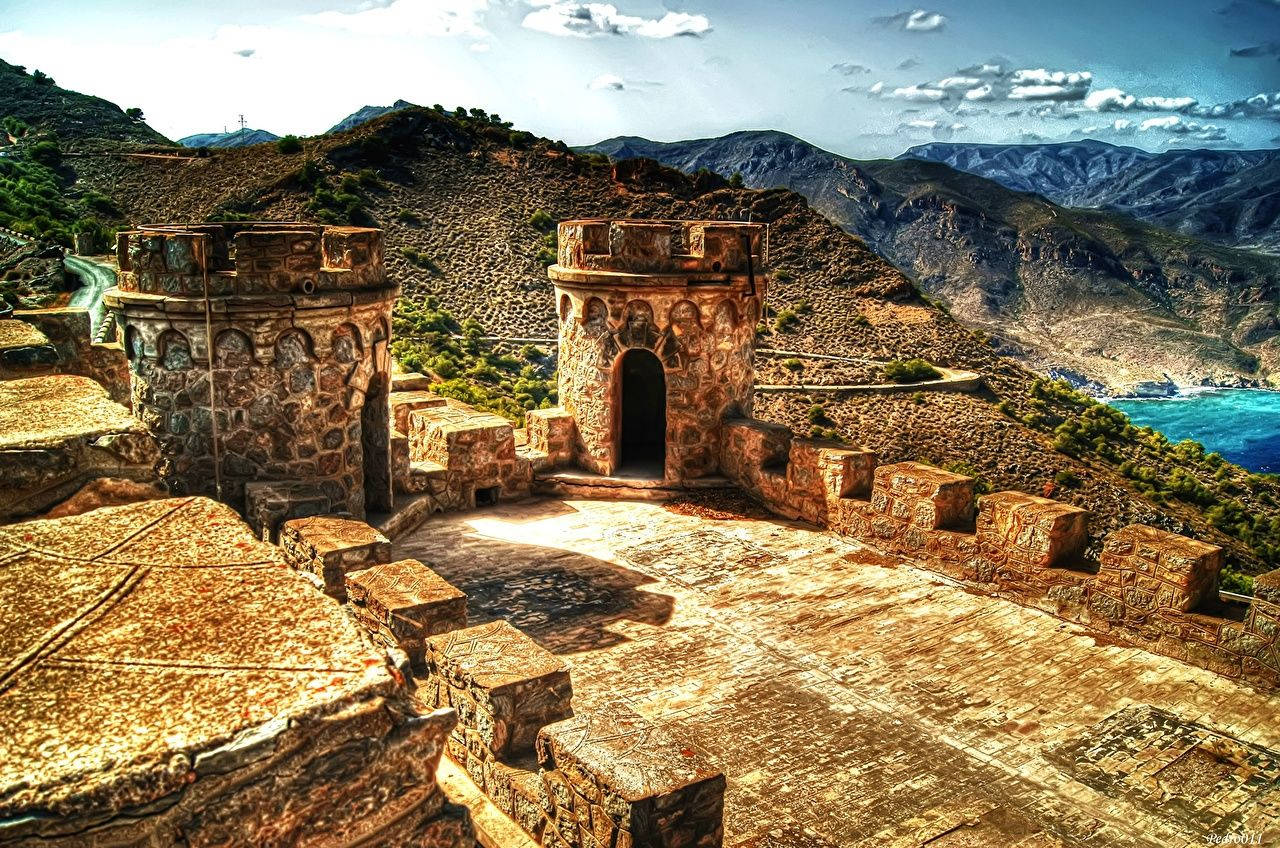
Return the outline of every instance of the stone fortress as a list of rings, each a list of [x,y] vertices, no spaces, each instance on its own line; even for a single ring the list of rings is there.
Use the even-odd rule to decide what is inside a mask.
[[[116,339],[92,345],[75,311],[20,314],[0,321],[5,399],[0,464],[17,484],[0,504],[6,519],[28,519],[102,476],[157,483],[169,497],[0,527],[0,607],[11,626],[0,641],[0,845],[231,844],[474,845],[567,846],[828,846],[798,833],[735,842],[724,821],[755,772],[732,772],[681,724],[660,722],[610,691],[628,675],[563,657],[504,619],[520,606],[518,582],[470,576],[463,592],[436,569],[468,555],[429,545],[420,558],[404,558],[401,544],[453,513],[498,504],[498,515],[535,495],[653,500],[709,488],[744,492],[778,517],[826,530],[829,543],[908,562],[992,603],[1030,606],[1093,632],[1255,687],[1264,708],[1280,686],[1280,571],[1258,577],[1252,604],[1225,603],[1216,593],[1221,549],[1140,525],[1110,534],[1097,564],[1084,561],[1089,515],[1070,505],[1011,491],[974,498],[974,480],[917,463],[880,464],[869,450],[804,438],[751,416],[754,338],[767,298],[767,232],[760,224],[587,219],[560,223],[558,262],[549,269],[559,321],[560,408],[529,411],[525,428],[431,392],[427,376],[393,372],[387,348],[396,285],[385,278],[379,230],[299,224],[247,223],[141,226],[118,237],[119,287],[108,294]],[[1258,751],[1230,791],[1256,793],[1231,826],[1280,827],[1279,790],[1280,765]],[[723,572],[777,560],[744,540],[696,531]],[[673,554],[636,527],[617,538],[637,563],[665,564]],[[900,845],[1011,844],[950,842],[947,829]],[[92,429],[66,420],[86,403],[98,410]],[[720,587],[717,577],[674,569],[694,586]],[[563,571],[551,594],[583,592]],[[191,703],[150,697],[154,691],[191,693]],[[32,581],[41,581],[41,605],[27,610]],[[807,539],[824,535],[795,524],[778,524]],[[73,704],[57,692],[89,692]]]

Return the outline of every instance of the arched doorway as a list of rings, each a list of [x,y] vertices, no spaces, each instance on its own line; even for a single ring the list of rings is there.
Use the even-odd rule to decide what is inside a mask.
[[[666,425],[666,388],[662,364],[656,355],[646,349],[634,348],[625,353],[620,364],[619,443],[619,470],[630,474],[661,478],[664,474]]]

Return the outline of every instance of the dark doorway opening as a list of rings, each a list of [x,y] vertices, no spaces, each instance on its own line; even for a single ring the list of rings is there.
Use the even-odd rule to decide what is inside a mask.
[[[637,348],[625,352],[621,364],[621,397],[619,437],[620,471],[660,478],[664,475],[666,424],[666,396],[665,379],[661,362],[651,351]]]
[[[386,374],[376,373],[371,379],[366,392],[365,401],[360,411],[364,499],[365,511],[371,513],[383,513],[392,511],[392,485],[390,461],[389,394],[389,380]]]
[[[500,486],[492,486],[494,487],[477,488],[474,493],[475,507],[492,506],[497,504],[500,496]]]

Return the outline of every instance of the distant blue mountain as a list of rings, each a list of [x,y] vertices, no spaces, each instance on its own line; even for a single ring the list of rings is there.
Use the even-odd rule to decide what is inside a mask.
[[[386,114],[417,105],[401,99],[388,106],[365,106],[341,120],[326,132],[330,134],[352,129],[362,124]]]
[[[196,134],[179,139],[179,144],[188,147],[236,148],[243,147],[270,142],[278,140],[279,136],[265,130],[245,128],[232,132]]]
[[[1016,191],[1035,193],[1063,205],[1119,211],[1160,226],[1226,243],[1280,252],[1280,150],[1172,150],[1156,153],[1087,139],[1078,142],[1008,145],[937,142],[913,147],[897,158],[939,162],[956,169],[992,180]]]

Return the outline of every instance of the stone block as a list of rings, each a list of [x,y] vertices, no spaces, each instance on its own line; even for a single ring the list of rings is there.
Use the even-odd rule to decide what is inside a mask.
[[[827,496],[831,498],[869,498],[873,483],[874,473],[878,459],[874,451],[864,448],[823,448],[819,453],[819,465],[823,478]]]
[[[1254,578],[1254,595],[1246,621],[1250,631],[1258,634],[1265,639],[1273,642],[1280,639],[1280,569],[1265,573]]]
[[[299,481],[287,481],[273,482],[249,482],[245,486],[245,518],[255,534],[264,541],[273,542],[277,540],[281,524],[287,520],[331,513],[335,506],[332,499],[318,485]]]
[[[432,379],[418,372],[396,372],[391,374],[390,381],[391,392],[428,391],[432,385]]]
[[[574,459],[577,436],[576,426],[572,415],[566,410],[560,407],[528,411],[526,415],[528,446],[547,455],[551,467],[571,465]]]
[[[453,739],[468,750],[498,758],[506,758],[531,751],[539,730],[545,725],[572,715],[572,689],[567,665],[507,622],[501,620],[428,638],[426,648],[427,680],[423,694],[435,707],[452,707],[458,711],[460,726]]]
[[[883,512],[896,518],[927,529],[962,526],[972,520],[974,479],[966,476],[952,473],[935,467],[910,462],[878,466],[874,471],[873,500],[883,504]]]
[[[447,399],[428,391],[416,390],[414,391],[393,391],[389,394],[388,401],[391,412],[391,425],[394,430],[407,434],[410,430],[409,413],[422,409],[447,406]]]
[[[1087,511],[1067,504],[1019,492],[1000,492],[980,498],[976,530],[982,552],[994,561],[1024,572],[1032,572],[1051,567],[1066,565],[1079,559],[1087,539]]]
[[[1224,551],[1219,547],[1144,525],[1129,525],[1108,535],[1103,545],[1099,583],[1117,585],[1129,582],[1141,590],[1151,592],[1156,608],[1190,611],[1216,592],[1218,575],[1224,561]]]
[[[621,704],[612,704],[545,727],[538,737],[537,752],[546,794],[547,821],[543,844],[584,848],[600,846],[718,846],[723,843],[724,774],[701,751]]]
[[[467,617],[467,596],[418,560],[408,559],[370,567],[346,576],[347,596],[355,616],[379,641],[396,645],[408,654],[415,667],[421,668],[424,662],[425,640],[429,637],[465,628]]]
[[[721,449],[720,464],[722,472],[733,481],[753,491],[758,490],[763,469],[778,467],[784,468],[788,460],[792,433],[786,426],[749,418],[729,419],[724,422]]]
[[[294,568],[314,574],[323,581],[326,593],[341,601],[346,601],[345,577],[348,573],[365,569],[378,564],[390,563],[391,543],[381,532],[362,521],[334,516],[319,516],[291,520],[284,523],[280,530],[280,544],[290,565]]]

